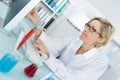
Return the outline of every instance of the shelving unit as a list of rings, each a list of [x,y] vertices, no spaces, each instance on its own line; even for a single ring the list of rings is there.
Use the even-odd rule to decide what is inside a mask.
[[[56,12],[53,10],[54,9],[50,7],[45,1],[46,0],[41,0],[42,3],[46,5],[46,7],[48,7],[52,12]]]
[[[43,29],[47,29],[47,28],[56,18],[60,16],[61,15],[57,13],[64,7],[67,2],[67,0],[59,0],[56,2],[52,8],[45,0],[41,0],[39,4],[37,5],[38,9],[38,13],[41,21],[41,25]],[[61,1],[59,5],[57,7],[55,11],[53,8],[55,6],[56,6],[57,3],[59,3],[59,1]],[[55,0],[50,0],[53,1]]]

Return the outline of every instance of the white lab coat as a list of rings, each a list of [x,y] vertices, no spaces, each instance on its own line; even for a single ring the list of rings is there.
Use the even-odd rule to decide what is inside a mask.
[[[52,70],[52,72],[62,80],[98,80],[98,79],[104,72],[107,69],[109,61],[107,56],[103,53],[98,52],[98,49],[96,48],[94,48],[86,52],[82,55],[81,54],[77,55],[76,56],[76,51],[78,50],[82,43],[82,41],[78,38],[80,37],[74,38],[74,37],[63,39],[65,40],[55,39],[51,39],[50,37],[46,36],[44,32],[43,31],[40,37],[43,41],[46,46],[48,51],[50,54],[49,60],[48,58],[44,63]],[[58,56],[60,55],[59,59],[56,59],[57,55]]]

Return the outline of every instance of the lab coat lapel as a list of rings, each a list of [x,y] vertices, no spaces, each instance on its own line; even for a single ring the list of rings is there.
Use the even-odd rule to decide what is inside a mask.
[[[73,46],[72,49],[73,49],[75,54],[76,54],[77,50],[82,46],[83,42],[83,41],[80,40],[79,37],[78,37],[75,42],[74,48]]]
[[[75,55],[73,59],[72,59],[68,65],[69,66],[72,68],[78,69],[76,68],[80,69],[84,67],[86,65],[93,59],[90,58],[92,58],[96,55],[97,49],[95,48],[92,49],[86,52],[82,55],[81,54],[77,55]]]

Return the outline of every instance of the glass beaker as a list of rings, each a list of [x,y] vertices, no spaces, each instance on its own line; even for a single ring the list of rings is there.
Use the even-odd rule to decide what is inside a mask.
[[[37,65],[33,63],[34,64],[32,64],[28,66],[24,69],[24,72],[26,76],[31,78],[32,76],[33,78],[38,68],[38,66]]]
[[[9,72],[18,62],[18,60],[16,56],[14,56],[16,55],[10,52],[9,52],[5,54],[0,61],[0,71],[4,73]],[[16,52],[16,54],[17,54],[17,53]]]

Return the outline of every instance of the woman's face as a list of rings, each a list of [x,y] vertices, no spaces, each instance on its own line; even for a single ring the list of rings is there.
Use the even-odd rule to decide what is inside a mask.
[[[88,24],[85,25],[85,28],[81,36],[80,37],[80,38],[85,44],[96,45],[97,42],[98,44],[101,38],[100,35],[101,24],[98,20],[94,20]]]

